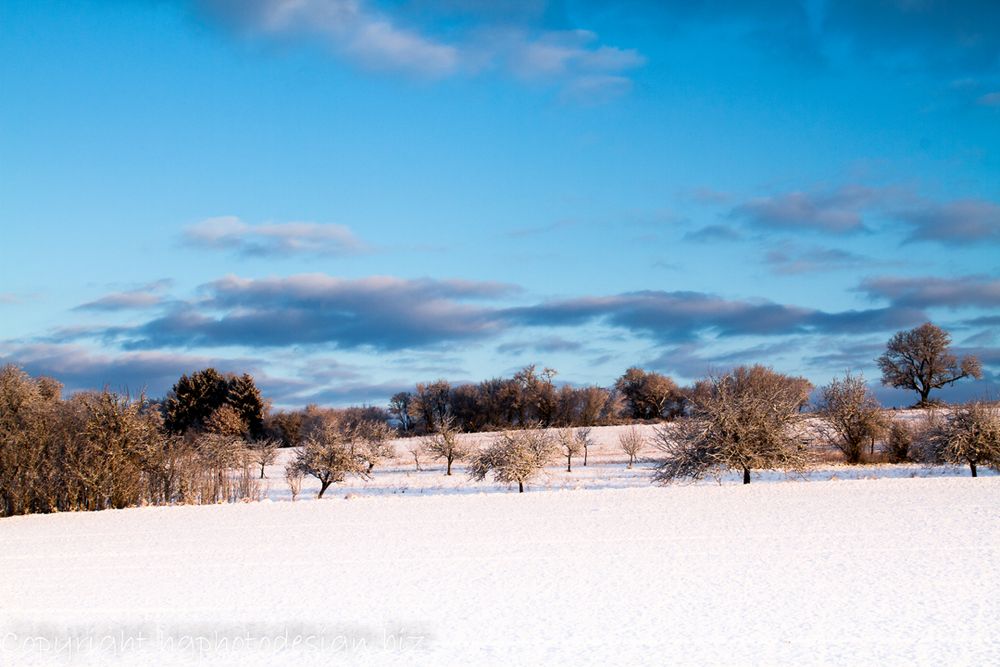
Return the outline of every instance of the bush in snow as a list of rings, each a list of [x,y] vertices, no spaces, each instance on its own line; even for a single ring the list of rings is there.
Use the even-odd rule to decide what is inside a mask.
[[[910,427],[900,421],[896,421],[891,424],[886,442],[885,452],[890,463],[902,463],[912,460],[912,455],[911,451],[914,441],[914,432]]]
[[[555,453],[555,445],[550,435],[545,431],[536,428],[520,431],[505,432],[497,436],[487,448],[474,456],[469,467],[469,476],[480,482],[491,472],[495,482],[506,484],[518,483],[519,492],[523,492],[525,483],[535,476],[545,466]]]
[[[800,378],[789,377],[762,366],[738,368],[727,374],[710,378],[707,388],[693,401],[691,416],[658,428],[655,445],[667,455],[655,473],[655,481],[666,483],[683,478],[696,479],[725,469],[742,470],[744,484],[750,484],[750,471],[754,469],[803,469],[808,463],[808,453],[798,439],[796,427],[801,419],[799,408],[808,395],[808,383]]]

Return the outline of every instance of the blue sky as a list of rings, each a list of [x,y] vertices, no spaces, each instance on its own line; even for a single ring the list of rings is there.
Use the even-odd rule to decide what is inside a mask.
[[[60,378],[71,390],[109,385],[163,394],[180,374],[209,365],[253,373],[277,404],[380,402],[394,391],[431,379],[481,380],[534,363],[555,367],[562,382],[609,384],[629,365],[643,365],[686,381],[734,364],[760,361],[823,383],[848,368],[877,380],[873,360],[894,331],[932,320],[951,330],[957,348],[981,356],[988,376],[955,395],[995,391],[1000,360],[1000,5],[983,2],[726,2],[579,2],[443,0],[156,0],[128,2],[7,0],[0,7],[0,209],[5,254],[0,270],[0,360]]]

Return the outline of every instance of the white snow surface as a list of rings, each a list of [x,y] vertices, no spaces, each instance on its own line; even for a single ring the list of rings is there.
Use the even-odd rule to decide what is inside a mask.
[[[649,461],[627,470],[613,447],[613,428],[586,468],[575,462],[573,474],[554,464],[524,495],[489,483],[471,483],[460,469],[449,479],[439,465],[417,474],[402,455],[368,482],[348,481],[317,502],[313,485],[293,504],[276,465],[269,469],[268,499],[256,504],[164,507],[0,519],[0,665],[90,664],[94,665],[543,664],[995,664],[1000,651],[1000,478],[988,470],[974,480],[963,467],[828,466],[799,479],[761,473],[749,487],[731,481],[652,487]]]

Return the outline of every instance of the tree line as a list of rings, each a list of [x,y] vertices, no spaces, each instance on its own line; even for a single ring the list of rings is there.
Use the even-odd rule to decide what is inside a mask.
[[[320,494],[349,475],[370,476],[377,465],[395,455],[390,440],[398,434],[420,434],[407,448],[419,470],[421,455],[444,461],[449,475],[454,461],[466,461],[468,474],[479,480],[490,474],[499,482],[523,485],[555,456],[565,457],[568,471],[581,451],[586,465],[591,425],[637,421],[674,422],[657,430],[653,444],[661,453],[655,479],[664,483],[730,469],[740,471],[749,484],[751,471],[765,468],[800,469],[810,462],[809,442],[818,436],[842,452],[849,463],[858,462],[881,441],[892,460],[950,461],[968,464],[974,476],[978,466],[1000,463],[1000,424],[995,407],[981,402],[962,406],[915,429],[889,421],[862,376],[849,373],[822,388],[810,433],[802,421],[813,387],[806,379],[778,373],[764,366],[744,366],[682,388],[662,374],[631,367],[610,387],[555,387],[553,370],[530,366],[510,377],[454,387],[443,379],[394,396],[388,408],[365,406],[337,410],[313,405],[297,411],[272,413],[250,375],[221,374],[212,368],[182,376],[161,402],[104,390],[77,393],[64,399],[60,383],[48,377],[33,378],[14,365],[0,367],[0,515],[125,507],[146,504],[231,502],[259,498],[266,468],[274,462],[279,444],[299,446],[284,473],[294,497],[305,475],[320,480]],[[947,333],[929,323],[893,336],[879,362],[883,383],[915,391],[922,406],[934,404],[929,392],[967,377],[982,377],[975,357],[956,358]],[[458,437],[460,431],[500,430],[487,449],[472,452]],[[622,432],[618,440],[631,466],[646,443],[636,428]]]

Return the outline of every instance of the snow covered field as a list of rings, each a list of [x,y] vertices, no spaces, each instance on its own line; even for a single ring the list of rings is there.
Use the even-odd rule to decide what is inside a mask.
[[[848,481],[815,475],[809,482],[759,478],[752,484],[651,487],[641,469],[585,492],[562,490],[550,470],[550,491],[534,487],[527,494],[487,492],[455,476],[453,488],[392,493],[392,482],[380,489],[331,490],[328,500],[156,508],[7,518],[0,522],[0,664],[214,664],[237,665],[390,664],[701,664],[707,663],[978,664],[996,662],[1000,641],[1000,476],[970,479],[954,468],[931,477]]]

